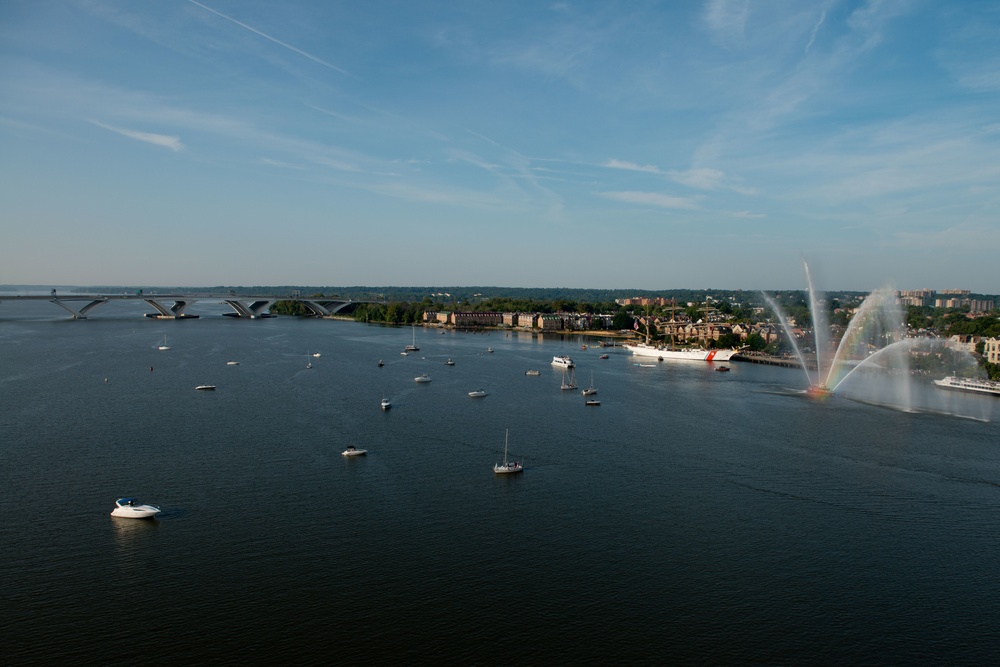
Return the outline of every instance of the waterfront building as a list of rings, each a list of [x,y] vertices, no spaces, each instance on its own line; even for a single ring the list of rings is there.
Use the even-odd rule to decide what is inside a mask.
[[[543,331],[553,331],[562,330],[564,327],[563,320],[561,316],[553,314],[541,314],[536,320],[538,328]]]
[[[452,313],[452,324],[457,327],[491,327],[500,326],[503,321],[503,314],[498,312],[480,311],[456,311]]]
[[[945,342],[945,347],[953,350],[960,351],[974,352],[976,345],[980,340],[978,336],[962,334],[964,335],[951,335]]]
[[[987,362],[994,364],[1000,364],[1000,338],[993,337],[995,338],[984,339],[982,342],[984,343],[984,356]]]

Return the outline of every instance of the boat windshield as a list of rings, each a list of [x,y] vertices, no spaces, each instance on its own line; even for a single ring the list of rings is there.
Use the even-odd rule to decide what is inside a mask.
[[[124,506],[135,505],[138,499],[135,498],[121,498],[116,501],[117,506]]]

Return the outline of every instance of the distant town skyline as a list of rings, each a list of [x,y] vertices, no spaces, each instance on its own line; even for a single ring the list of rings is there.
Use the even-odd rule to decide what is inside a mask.
[[[0,168],[0,283],[15,285],[348,285],[561,287],[599,289],[806,289],[801,261],[808,260],[818,290],[967,289],[976,294],[1000,294],[996,257],[1000,240],[1000,8],[987,3],[840,1],[567,2],[449,3],[192,0],[148,4],[115,0],[11,0],[0,5]]]

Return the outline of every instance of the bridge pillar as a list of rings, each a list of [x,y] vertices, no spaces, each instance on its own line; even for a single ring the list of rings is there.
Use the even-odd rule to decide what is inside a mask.
[[[165,306],[156,299],[143,296],[143,300],[157,310],[159,314],[148,314],[147,316],[154,317],[160,319],[180,319],[198,317],[185,314],[184,310],[191,305],[197,302],[197,299],[175,299],[172,306]]]
[[[222,301],[229,305],[235,312],[235,317],[244,317],[253,319],[265,317],[270,317],[269,308],[277,299],[260,299],[247,303],[238,299],[228,298]]]
[[[86,314],[92,309],[104,303],[108,300],[102,297],[96,298],[72,299],[75,301],[89,301],[81,308],[77,309],[71,306],[64,300],[54,296],[50,301],[70,312],[74,319],[86,319]]]

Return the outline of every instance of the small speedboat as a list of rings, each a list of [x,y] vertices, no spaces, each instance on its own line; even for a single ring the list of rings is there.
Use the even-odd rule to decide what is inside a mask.
[[[587,399],[589,400],[585,401],[585,405],[590,406],[599,406],[601,405],[601,401],[597,399]]]
[[[454,366],[455,364],[455,362],[450,358],[448,358],[445,363],[445,365]]]
[[[480,397],[484,397],[488,395],[485,390],[479,389],[481,390],[476,390],[468,392],[468,396],[477,398]]]
[[[715,371],[720,372],[726,372],[730,371],[730,367],[726,366],[720,366],[716,368],[715,367]]]
[[[538,376],[540,375],[540,371],[536,369],[530,369],[526,371],[525,370],[525,375],[528,376]]]
[[[377,367],[383,367],[384,365],[384,364],[383,360],[380,359],[377,365],[379,366]]]
[[[493,353],[494,351],[495,350],[491,347],[488,347],[487,349],[487,353]]]
[[[600,355],[599,358],[600,359],[604,360],[609,359],[609,355],[605,353]]]
[[[194,388],[199,391],[213,391],[217,388],[216,387],[215,385],[199,385]]]
[[[239,365],[239,362],[237,361],[228,361],[227,364],[228,365],[232,366]]]
[[[111,516],[123,518],[134,518],[138,519],[151,518],[162,511],[158,507],[146,504],[140,504],[136,498],[132,497],[125,497],[117,499],[115,509],[111,512]]]
[[[317,352],[318,353],[314,353],[311,355],[315,358],[317,358],[321,357],[321,353]]]
[[[346,457],[362,456],[367,454],[367,450],[363,449],[358,449],[354,446],[348,446],[347,449],[342,452],[342,455]]]
[[[426,373],[421,375],[414,378],[414,381],[418,383],[426,383],[431,382],[431,378]]]
[[[384,397],[381,401],[381,408],[384,412],[385,411],[390,409],[392,404],[390,400]]]

